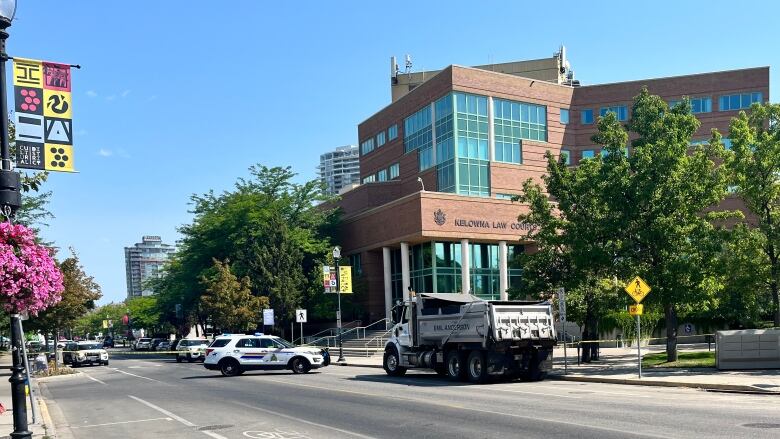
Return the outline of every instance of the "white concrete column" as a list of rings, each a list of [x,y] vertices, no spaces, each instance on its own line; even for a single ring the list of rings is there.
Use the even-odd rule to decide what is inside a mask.
[[[493,110],[494,101],[492,96],[488,96],[488,125],[489,159],[491,162],[495,161],[495,145],[494,122],[494,108]]]
[[[469,243],[468,239],[461,239],[461,274],[462,280],[461,291],[464,295],[470,293],[471,288],[470,283],[470,272]]]
[[[436,148],[437,144],[436,139],[436,122],[435,103],[433,102],[430,104],[431,108],[431,113],[432,135],[432,166],[435,166],[437,163],[436,159],[437,157],[437,153]]]
[[[383,255],[383,263],[384,285],[385,310],[387,319],[392,320],[391,311],[393,305],[392,300],[392,291],[391,252],[389,247],[382,247]]]
[[[507,291],[508,287],[508,270],[507,249],[507,245],[506,241],[499,241],[499,271],[500,273],[499,280],[500,300],[508,300],[508,295]]]
[[[401,259],[402,281],[403,297],[405,301],[409,299],[410,273],[409,264],[409,246],[407,242],[401,242]]]

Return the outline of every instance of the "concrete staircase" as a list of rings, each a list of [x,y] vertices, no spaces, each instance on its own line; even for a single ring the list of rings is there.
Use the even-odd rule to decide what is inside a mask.
[[[367,326],[347,329],[344,330],[342,344],[345,357],[369,357],[377,354],[381,355],[384,351],[384,345],[390,334],[389,330],[385,328],[386,322],[382,320]],[[328,346],[334,361],[338,356],[338,337],[334,336],[330,336],[325,339],[320,339],[316,344],[324,347]]]

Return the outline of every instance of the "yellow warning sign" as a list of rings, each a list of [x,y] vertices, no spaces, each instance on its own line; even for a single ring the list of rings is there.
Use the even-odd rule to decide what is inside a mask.
[[[643,305],[641,304],[637,304],[635,305],[630,305],[629,308],[629,314],[632,316],[639,316],[643,315]]]
[[[624,289],[637,303],[640,303],[651,290],[650,286],[645,283],[639,276],[637,276],[627,284]]]
[[[352,289],[352,285],[351,266],[339,266],[339,286],[341,294],[346,294],[353,293]]]

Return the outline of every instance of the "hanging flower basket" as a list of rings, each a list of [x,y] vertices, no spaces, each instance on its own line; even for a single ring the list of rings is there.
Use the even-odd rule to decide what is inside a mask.
[[[61,300],[61,294],[64,288],[62,275],[50,253],[49,249],[36,243],[34,233],[24,225],[14,225],[4,221],[0,226],[0,303],[6,311],[13,313],[27,312],[31,315],[35,315]]]

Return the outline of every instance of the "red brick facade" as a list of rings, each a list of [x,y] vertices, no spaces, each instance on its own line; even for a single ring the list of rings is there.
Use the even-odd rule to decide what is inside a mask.
[[[594,123],[602,106],[626,105],[630,111],[632,101],[643,86],[668,101],[686,97],[711,96],[712,112],[696,114],[702,124],[694,139],[709,139],[712,127],[727,136],[729,123],[736,111],[718,111],[718,96],[743,92],[761,92],[765,102],[769,96],[769,67],[589,86],[572,87],[472,68],[450,66],[409,93],[361,123],[358,128],[360,143],[397,123],[399,137],[360,157],[361,177],[371,175],[397,162],[400,166],[399,178],[393,181],[364,184],[344,194],[338,205],[344,210],[339,239],[345,255],[360,253],[363,271],[369,291],[365,306],[371,320],[385,317],[382,247],[398,247],[401,242],[458,241],[465,238],[477,242],[494,242],[523,243],[524,227],[517,224],[517,217],[526,207],[507,200],[436,192],[437,182],[435,167],[419,173],[417,151],[404,154],[404,119],[447,93],[456,91],[547,106],[547,142],[522,141],[522,164],[490,162],[490,195],[519,193],[522,182],[529,178],[539,181],[547,168],[544,155],[548,150],[557,156],[562,148],[572,151],[571,164],[579,163],[582,150],[592,149],[599,154],[599,148],[589,139],[596,131],[596,124],[582,125],[580,118],[582,109],[593,109]],[[727,208],[743,208],[740,199],[728,198],[722,205]],[[561,108],[570,110],[570,121],[565,125],[560,123]],[[422,192],[418,177],[422,178],[426,192]]]

